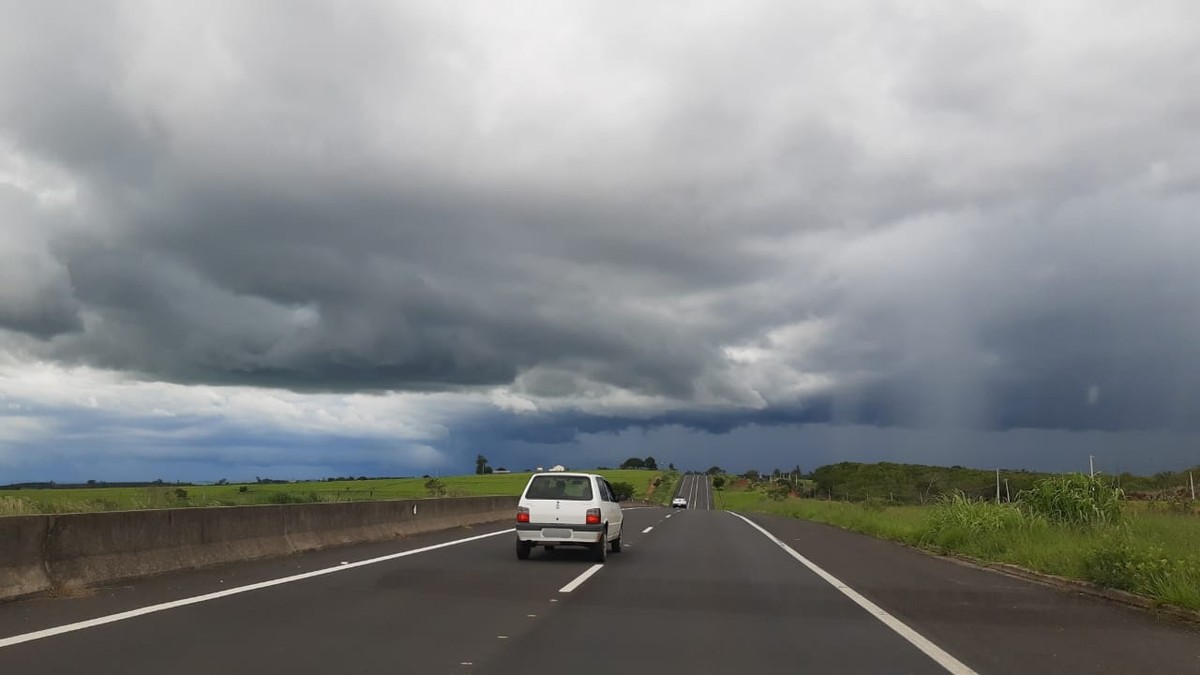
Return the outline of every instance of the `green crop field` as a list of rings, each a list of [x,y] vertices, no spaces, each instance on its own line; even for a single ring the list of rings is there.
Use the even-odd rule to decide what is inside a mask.
[[[519,495],[531,474],[523,473],[449,476],[436,479],[440,485],[429,485],[426,478],[417,478],[180,486],[167,484],[142,487],[103,487],[0,490],[0,515],[85,512],[166,508],[398,499],[443,496],[472,496]],[[635,499],[645,498],[652,481],[664,473],[645,470],[597,470],[611,481],[633,485]]]

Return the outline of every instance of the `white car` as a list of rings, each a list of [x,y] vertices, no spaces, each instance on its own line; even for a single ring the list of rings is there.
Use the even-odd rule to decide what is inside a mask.
[[[516,551],[518,559],[527,560],[533,547],[542,546],[549,550],[559,546],[578,546],[592,549],[596,562],[605,562],[609,550],[620,553],[623,518],[622,511],[610,485],[604,477],[595,474],[555,472],[533,474],[520,499],[516,519]]]
[[[672,500],[672,508],[688,508],[688,502],[686,498],[681,497],[677,497]]]

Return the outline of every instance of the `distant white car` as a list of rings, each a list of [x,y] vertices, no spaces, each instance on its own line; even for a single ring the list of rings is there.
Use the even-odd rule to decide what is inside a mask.
[[[677,497],[672,500],[672,508],[688,508],[688,502],[686,498],[681,497]]]
[[[609,550],[620,553],[623,519],[622,510],[608,481],[600,475],[554,471],[554,473],[537,473],[531,477],[519,501],[516,519],[516,555],[521,560],[528,559],[533,546],[544,546],[548,551],[558,546],[580,546],[592,549],[596,562],[605,562]]]

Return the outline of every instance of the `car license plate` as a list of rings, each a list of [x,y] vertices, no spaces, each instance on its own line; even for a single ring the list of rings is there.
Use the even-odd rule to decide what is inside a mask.
[[[547,528],[542,530],[542,536],[546,538],[571,538],[573,534],[572,530],[557,528]]]

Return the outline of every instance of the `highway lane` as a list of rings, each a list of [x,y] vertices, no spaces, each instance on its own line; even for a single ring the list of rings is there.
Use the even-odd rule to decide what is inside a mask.
[[[578,590],[555,621],[513,643],[483,673],[518,673],[534,654],[538,663],[569,663],[572,675],[598,675],[619,672],[687,673],[691,675],[740,672],[933,673],[946,672],[827,584],[801,568],[762,535],[727,513],[702,509],[677,512],[625,558]],[[611,644],[619,655],[615,663],[603,659],[603,644]]]
[[[701,474],[684,474],[680,479],[672,498],[683,497],[688,500],[688,510],[711,510],[713,506],[711,480],[709,476]]]
[[[591,556],[584,550],[539,551],[531,561],[517,561],[509,522],[392,542],[390,552],[424,547],[497,531],[495,536],[374,564],[0,648],[0,673],[62,673],[105,664],[129,673],[296,672],[364,672],[467,673],[505,643],[536,626],[556,609],[561,588],[592,566]],[[250,584],[270,578],[265,572],[285,560],[302,572],[322,569],[299,556],[245,565],[253,569],[245,574],[238,565],[149,579],[84,598],[43,599],[0,604],[0,639],[131,609],[135,597],[162,603],[228,587],[233,579]],[[644,529],[662,520],[663,509],[627,510],[625,541],[634,552]],[[385,553],[385,544],[319,552],[320,563],[336,566]]]
[[[626,511],[626,550],[580,582],[595,566],[584,551],[536,552],[529,562],[515,560],[508,523],[155,578],[77,598],[44,599],[0,604],[0,638],[91,617],[292,573],[441,544],[452,545],[368,565],[11,646],[0,648],[1,673],[58,673],[98,667],[132,673],[315,672],[510,673],[567,663],[574,674],[653,669],[658,672],[721,673],[752,668],[849,673],[947,673],[942,665],[742,519],[719,510],[646,508]],[[887,542],[792,519],[750,516],[754,522],[961,664],[978,673],[1147,672],[1200,672],[1200,633],[1130,610],[938,559]],[[455,541],[492,532],[501,534],[461,543]],[[703,477],[687,488],[701,495]]]

